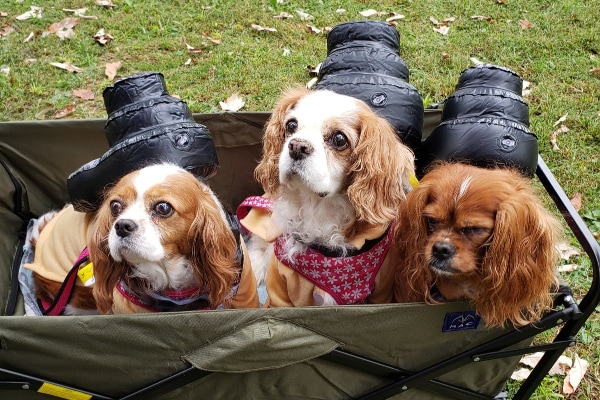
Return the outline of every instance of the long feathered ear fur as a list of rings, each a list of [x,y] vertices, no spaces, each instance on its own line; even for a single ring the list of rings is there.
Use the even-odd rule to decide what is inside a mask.
[[[276,103],[269,119],[266,124],[263,139],[263,148],[262,157],[255,170],[255,178],[262,186],[265,193],[276,193],[279,188],[279,158],[282,147],[285,141],[285,129],[284,118],[287,112],[294,107],[298,100],[307,94],[309,90],[305,88],[300,87],[287,89]]]
[[[429,267],[425,257],[425,247],[428,235],[428,229],[427,222],[422,213],[428,202],[430,184],[422,183],[406,195],[406,200],[398,206],[398,217],[395,228],[394,237],[394,245],[397,246],[401,261],[397,265],[395,273],[394,301],[399,303],[428,301],[435,304],[430,295],[430,290],[435,280],[435,276]]]
[[[239,271],[239,263],[236,258],[237,248],[237,243],[232,231],[224,220],[218,205],[210,201],[204,201],[199,208],[191,227],[189,235],[191,254],[190,258],[193,265],[194,272],[201,288],[208,287],[210,304],[213,308],[224,303],[238,277]]]
[[[113,290],[120,279],[126,274],[127,268],[127,264],[123,262],[117,262],[110,256],[110,252],[108,246],[108,237],[112,224],[112,219],[108,207],[101,207],[92,221],[92,225],[95,229],[92,239],[88,245],[89,254],[94,268],[95,283],[93,289],[93,294],[96,301],[97,309],[101,314],[108,314],[112,312],[113,300]]]
[[[508,320],[516,326],[522,326],[539,319],[552,305],[551,287],[558,283],[555,269],[558,259],[556,244],[559,237],[559,223],[542,205],[533,192],[527,187],[527,183],[511,182],[517,186],[516,193],[501,203],[496,217],[494,230],[490,245],[484,256],[482,278],[477,303],[477,311],[490,326],[503,325]]]
[[[353,159],[351,183],[347,191],[349,199],[355,209],[358,221],[364,221],[370,224],[387,224],[396,217],[398,207],[405,198],[406,189],[410,187],[409,177],[414,174],[414,156],[411,150],[400,141],[391,125],[384,119],[375,115],[366,105],[359,115],[361,135],[353,153]]]

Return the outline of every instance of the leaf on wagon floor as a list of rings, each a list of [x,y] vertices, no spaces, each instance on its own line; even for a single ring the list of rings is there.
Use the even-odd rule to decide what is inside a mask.
[[[120,61],[112,63],[109,63],[105,65],[105,75],[106,75],[108,79],[112,81],[115,77],[117,73],[118,70],[121,66],[122,65]]]
[[[95,97],[93,92],[89,89],[72,89],[71,94],[75,97],[80,98],[84,100],[94,100]]]
[[[575,356],[572,368],[568,372],[563,384],[563,393],[568,395],[574,393],[577,389],[582,380],[590,365],[588,361],[581,359],[576,353]]]
[[[20,21],[28,20],[28,19],[32,18],[36,18],[41,19],[42,17],[42,10],[44,10],[40,7],[35,6],[31,6],[29,11],[26,12],[14,18]]]
[[[239,93],[233,93],[232,95],[227,98],[225,102],[219,102],[220,106],[223,111],[228,111],[235,112],[239,110],[243,107],[245,103],[243,99],[240,95]]]
[[[68,63],[50,62],[51,65],[64,70],[75,73],[78,73],[83,71],[83,69],[76,66],[72,64],[67,62]]]

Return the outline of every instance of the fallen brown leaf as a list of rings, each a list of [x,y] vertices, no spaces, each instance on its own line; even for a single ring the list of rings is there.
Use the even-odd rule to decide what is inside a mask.
[[[289,19],[294,18],[293,15],[290,14],[286,12],[280,12],[280,14],[273,16],[273,18],[278,19]]]
[[[318,34],[322,32],[322,30],[312,25],[306,25],[307,29],[309,33],[313,33]]]
[[[430,16],[429,19],[433,24],[437,26],[438,25],[440,25],[439,21],[435,18],[432,16]]]
[[[566,114],[562,116],[556,121],[555,122],[553,125],[554,126],[556,126],[561,123],[565,121],[566,121],[568,114],[567,112]]]
[[[558,267],[557,268],[557,272],[561,273],[572,272],[578,269],[580,265],[576,264],[566,264]]]
[[[72,64],[67,62],[68,63],[51,62],[50,64],[58,68],[66,70],[70,72],[77,73],[81,72],[84,70]]]
[[[32,18],[36,18],[41,19],[42,17],[42,8],[40,7],[35,6],[31,6],[29,11],[26,12],[14,18],[21,21],[23,21]]]
[[[115,77],[117,73],[117,71],[121,66],[121,62],[116,62],[112,63],[106,64],[105,69],[105,74],[108,78],[108,79],[112,81]]]
[[[534,27],[534,25],[529,21],[524,19],[520,19],[519,22],[520,27],[524,30],[529,29]]]
[[[67,107],[62,110],[57,111],[52,117],[52,119],[59,119],[64,118],[69,115],[73,113],[76,107],[76,103],[75,105],[74,103],[67,106]]]
[[[35,36],[34,32],[30,32],[30,34],[24,39],[23,43],[27,43],[28,42],[34,38],[35,38]]]
[[[561,125],[561,127],[553,132],[551,136],[550,143],[552,144],[553,150],[557,151],[561,150],[560,149],[558,145],[558,136],[559,134],[566,133],[570,131],[565,125]]]
[[[390,23],[391,22],[406,18],[405,17],[405,15],[399,14],[394,12],[390,12],[390,17],[386,18],[386,22]]]
[[[580,250],[573,246],[565,242],[560,242],[556,247],[560,254],[561,259],[565,260],[569,260],[571,258],[580,254],[581,254],[581,250]]]
[[[434,31],[439,33],[443,35],[447,35],[449,31],[449,27],[446,25],[442,25],[438,27],[440,28],[433,28]]]
[[[97,31],[93,38],[95,42],[99,43],[100,45],[104,45],[114,39],[115,38],[111,35],[106,33],[102,27],[101,29]]]
[[[276,28],[268,27],[263,27],[257,24],[251,24],[251,27],[256,30],[259,31],[277,32]]]
[[[62,40],[69,39],[75,36],[74,27],[79,24],[79,18],[73,18],[69,17],[64,19],[59,22],[51,24],[47,30],[43,33],[43,37],[49,34],[55,34]]]
[[[299,16],[302,21],[309,21],[314,19],[314,16],[311,15],[301,10],[296,10],[296,12]]]
[[[112,0],[95,0],[94,3],[96,5],[101,6],[107,8],[114,8],[115,6],[112,2]]]
[[[9,13],[8,15],[8,12],[6,12],[2,11],[1,13],[0,11],[0,17],[8,17]]]
[[[378,14],[378,11],[377,11],[373,9],[366,9],[368,10],[360,11],[359,14],[365,17],[368,17],[373,16]]]
[[[486,20],[484,21],[491,22],[493,18],[484,16],[479,15],[475,15],[470,17],[472,18],[470,19]]]
[[[7,36],[15,31],[14,27],[11,25],[7,25],[1,28],[0,29],[0,39],[1,37],[5,37]]]
[[[208,40],[213,44],[216,45],[221,44],[222,40],[223,39],[217,39],[213,38],[206,33],[204,31],[202,34],[202,37]]]
[[[600,76],[600,68],[596,67],[592,68],[589,71],[591,74],[598,75]]]
[[[195,53],[201,53],[202,51],[202,49],[199,49],[192,46],[186,43],[186,47],[188,51],[188,52]]]
[[[77,9],[61,9],[65,12],[72,13],[76,16],[83,19],[95,19],[99,18],[97,16],[85,15],[88,9],[86,8],[81,8]]]
[[[243,107],[245,103],[243,99],[240,95],[239,93],[233,93],[232,95],[227,98],[225,102],[219,102],[220,106],[223,111],[228,111],[235,112],[239,110]]]
[[[579,212],[580,211],[582,207],[582,203],[583,199],[581,193],[577,192],[574,196],[574,197],[569,200],[577,212]]]
[[[6,75],[7,77],[10,73],[11,68],[7,66],[4,66],[0,67],[0,73]]]
[[[581,359],[576,353],[575,355],[572,367],[567,374],[563,383],[563,393],[568,395],[574,393],[577,389],[582,380],[590,365],[588,361]]]
[[[71,92],[74,97],[77,97],[86,100],[94,100],[95,97],[93,92],[91,90],[87,89],[73,89]]]

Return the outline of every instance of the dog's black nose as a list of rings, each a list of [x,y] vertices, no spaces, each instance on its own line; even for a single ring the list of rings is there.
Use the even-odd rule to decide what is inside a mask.
[[[447,259],[451,257],[455,254],[456,250],[455,246],[451,243],[442,241],[438,241],[433,244],[432,251],[432,255],[436,258],[440,260]]]
[[[288,145],[290,157],[295,160],[301,160],[305,158],[312,153],[314,149],[311,144],[304,140],[300,139],[291,139]]]
[[[118,236],[122,238],[129,236],[131,234],[137,230],[138,226],[133,220],[127,219],[121,219],[115,223],[115,230]]]

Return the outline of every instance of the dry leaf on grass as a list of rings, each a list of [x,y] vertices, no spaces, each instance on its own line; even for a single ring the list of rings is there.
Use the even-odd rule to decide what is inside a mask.
[[[52,119],[61,119],[66,117],[72,114],[76,108],[76,104],[71,104],[67,106],[67,107],[62,110],[57,111],[52,117]]]
[[[589,73],[600,76],[600,68],[596,67],[589,69]]]
[[[80,98],[84,100],[94,100],[95,97],[93,92],[91,90],[87,89],[73,89],[71,92],[74,97],[76,97]]]
[[[531,87],[531,82],[524,80],[523,79],[522,92],[522,96],[525,97],[529,96],[531,92],[530,85]]]
[[[567,374],[564,381],[563,386],[563,394],[570,394],[574,393],[577,389],[582,380],[590,365],[588,361],[581,359],[576,353],[575,355],[572,367]]]
[[[268,27],[263,27],[257,24],[251,24],[252,29],[259,31],[277,32],[276,28]]]
[[[336,14],[344,14],[348,11],[346,9],[340,8],[338,9],[336,9]]]
[[[194,53],[198,53],[202,52],[202,49],[199,49],[192,46],[187,43],[184,44],[186,44],[186,48],[188,51],[189,52]]]
[[[557,244],[557,249],[559,252],[562,260],[568,260],[573,257],[581,254],[581,250],[565,242],[561,242]]]
[[[393,12],[391,12],[389,17],[387,19],[386,17],[386,22],[390,23],[405,18],[405,15],[400,14]]]
[[[188,58],[184,64],[184,66],[190,66],[192,63],[192,59],[190,58]]]
[[[578,212],[580,211],[582,207],[582,203],[583,199],[581,193],[577,192],[574,196],[574,197],[570,199],[570,201],[576,211]]]
[[[94,3],[95,5],[100,6],[107,8],[114,8],[115,6],[112,2],[112,0],[95,0]]]
[[[519,22],[520,27],[524,30],[529,29],[534,27],[534,25],[529,21],[525,19],[520,19]]]
[[[475,16],[471,16],[471,19],[482,20],[486,20],[484,21],[491,22],[492,20],[492,18],[490,17],[478,15],[473,15]]]
[[[76,16],[83,19],[96,19],[99,17],[95,16],[88,15],[84,14],[86,13],[88,9],[86,8],[81,8],[77,9],[61,9],[65,12],[72,13]]]
[[[6,66],[1,66],[0,69],[0,73],[1,73],[7,76],[10,74],[10,67]]]
[[[108,79],[112,81],[115,77],[119,68],[121,67],[121,62],[116,62],[112,63],[106,64],[105,69],[105,75],[106,75]]]
[[[235,112],[239,110],[243,107],[245,103],[243,99],[240,95],[239,93],[233,93],[232,95],[227,98],[225,102],[219,102],[220,106],[223,111],[228,111]]]
[[[433,28],[434,31],[439,33],[443,35],[447,35],[449,31],[449,27],[445,25],[442,25],[438,27],[440,28]]]
[[[2,11],[1,13],[0,11],[0,17],[8,17],[9,13],[8,15],[8,12],[6,12]]]
[[[301,10],[296,10],[296,12],[299,16],[302,21],[309,21],[314,19],[315,18],[311,15]]]
[[[56,23],[51,24],[47,30],[41,36],[46,36],[50,34],[55,34],[62,40],[69,39],[75,36],[75,31],[72,29],[79,24],[79,18],[74,18],[68,17]]]
[[[75,73],[78,73],[83,71],[83,69],[76,66],[72,64],[67,62],[68,63],[50,62],[51,65],[64,70]]]
[[[561,273],[572,272],[578,269],[580,265],[576,264],[566,264],[558,267],[557,266],[557,271]]]
[[[434,17],[432,16],[430,16],[429,19],[433,24],[437,26],[438,25],[440,25],[439,21]]]
[[[40,7],[35,6],[31,6],[29,11],[26,12],[14,18],[21,21],[23,21],[32,18],[36,18],[41,19],[42,17],[42,8]]]
[[[551,136],[550,142],[552,145],[553,150],[557,151],[561,151],[558,145],[558,135],[563,133],[567,133],[571,130],[564,125],[561,125],[561,127],[554,131]]]
[[[484,64],[483,62],[478,59],[474,57],[471,57],[470,60],[473,65],[480,65]]]
[[[204,31],[202,34],[202,37],[210,41],[212,44],[217,45],[221,44],[222,40],[223,39],[217,39],[213,38],[206,33]]]
[[[520,369],[514,371],[511,375],[511,379],[517,381],[523,381],[527,379],[531,373],[531,370],[530,370],[526,368],[518,368]]]
[[[35,38],[35,36],[34,32],[30,32],[30,34],[24,39],[23,43],[27,43],[28,42],[34,38]]]
[[[273,18],[278,19],[289,19],[294,18],[293,15],[290,14],[286,12],[280,12],[280,14],[273,16]]]
[[[12,25],[7,25],[5,26],[0,28],[0,38],[5,37],[14,32],[16,31]]]
[[[368,9],[366,10],[360,11],[359,14],[365,17],[370,17],[378,14],[378,11],[377,11],[373,9]]]
[[[105,33],[104,29],[102,28],[96,32],[94,36],[94,41],[100,44],[100,45],[104,45],[114,39],[112,35]]]
[[[313,33],[318,34],[322,32],[322,30],[312,25],[306,25],[307,29],[309,33]]]
[[[568,114],[567,112],[565,115],[561,116],[558,120],[554,122],[553,126],[556,126],[561,123],[565,121],[566,121]]]

